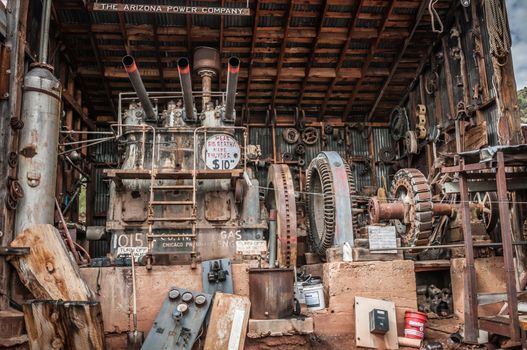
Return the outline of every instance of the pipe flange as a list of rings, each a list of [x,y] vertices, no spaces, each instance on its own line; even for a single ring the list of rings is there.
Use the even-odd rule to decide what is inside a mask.
[[[16,168],[18,161],[18,156],[16,152],[10,152],[8,155],[8,163],[9,167],[14,168]]]
[[[283,138],[285,142],[289,144],[293,144],[297,143],[300,138],[300,133],[297,129],[293,128],[287,128],[283,130],[282,135]]]
[[[319,131],[317,128],[313,127],[308,127],[303,130],[302,135],[302,142],[307,145],[313,145],[317,143],[319,139]]]

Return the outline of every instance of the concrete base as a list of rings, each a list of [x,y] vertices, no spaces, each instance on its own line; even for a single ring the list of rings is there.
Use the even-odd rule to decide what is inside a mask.
[[[354,301],[356,296],[393,301],[396,306],[396,313],[398,332],[399,336],[403,334],[405,310],[417,310],[416,284],[413,261],[396,260],[384,262],[346,262],[328,263],[323,265],[323,280],[325,291],[327,309],[315,312],[311,315],[315,323],[315,334],[326,336],[355,336],[355,318]]]
[[[262,320],[250,319],[249,321],[247,337],[254,339],[267,337],[268,336],[284,336],[310,334],[314,333],[314,324],[312,318],[309,317],[304,319],[284,319]]]
[[[477,287],[477,293],[506,292],[506,286],[503,257],[492,257],[490,258],[481,258],[475,259],[475,264]],[[452,292],[454,308],[454,314],[462,321],[464,321],[464,292],[465,288],[464,284],[465,258],[451,259],[451,274]],[[478,316],[487,316],[496,315],[500,310],[504,303],[497,303],[497,304],[478,306]]]

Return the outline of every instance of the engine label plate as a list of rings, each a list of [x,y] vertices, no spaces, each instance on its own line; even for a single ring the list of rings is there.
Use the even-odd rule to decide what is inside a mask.
[[[241,151],[238,143],[232,136],[225,134],[217,134],[207,138],[205,146],[205,162],[208,169],[215,170],[230,170],[236,168],[240,160]]]

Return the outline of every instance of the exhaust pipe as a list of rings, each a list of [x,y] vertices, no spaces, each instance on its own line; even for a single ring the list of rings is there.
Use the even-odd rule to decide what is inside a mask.
[[[240,66],[240,60],[238,57],[234,56],[229,58],[228,64],[227,83],[227,94],[226,101],[225,114],[224,118],[228,121],[234,121],[235,117],[234,113],[234,109],[237,87],[238,78]]]
[[[134,59],[131,55],[127,55],[123,58],[122,62],[128,75],[134,89],[139,99],[148,119],[157,120],[157,116],[155,112],[152,104],[149,98]]]
[[[179,59],[177,63],[183,97],[183,101],[185,113],[185,118],[186,120],[195,122],[197,119],[194,112],[194,99],[192,93],[192,86],[190,68],[189,60],[184,57]]]

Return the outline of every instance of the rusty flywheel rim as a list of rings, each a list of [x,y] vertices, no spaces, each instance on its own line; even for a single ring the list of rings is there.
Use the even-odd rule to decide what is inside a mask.
[[[268,209],[276,209],[277,213],[277,259],[280,267],[292,267],[296,265],[297,255],[297,226],[295,192],[293,179],[289,167],[284,164],[274,164],[269,167],[268,171],[266,204]]]

